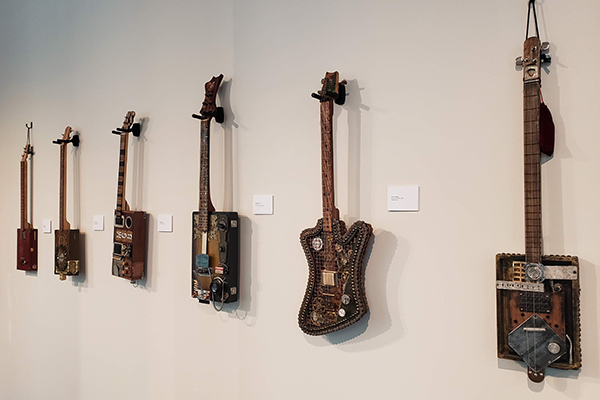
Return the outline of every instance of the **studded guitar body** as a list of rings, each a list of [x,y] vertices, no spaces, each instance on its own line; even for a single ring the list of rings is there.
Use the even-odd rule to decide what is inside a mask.
[[[357,221],[347,230],[343,221],[332,219],[332,230],[328,232],[323,230],[323,219],[319,219],[315,227],[303,231],[299,237],[309,266],[309,276],[308,283],[298,318],[299,325],[303,332],[310,335],[320,335],[330,333],[346,327],[358,321],[369,310],[364,285],[364,257],[372,232],[371,225],[362,221]]]

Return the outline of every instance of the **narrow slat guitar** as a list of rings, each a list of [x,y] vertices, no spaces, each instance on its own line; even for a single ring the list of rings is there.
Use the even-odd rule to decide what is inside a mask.
[[[20,174],[21,188],[20,192],[21,198],[21,221],[17,239],[17,269],[27,271],[36,271],[38,267],[38,244],[37,229],[34,229],[32,224],[28,220],[28,162],[33,156],[33,147],[29,142],[29,136],[33,123],[30,126],[26,125],[28,129],[28,138],[20,163]]]
[[[223,107],[216,107],[216,96],[223,77],[222,73],[205,84],[205,97],[199,114],[193,114],[192,117],[201,120],[200,157],[200,191],[199,211],[193,212],[192,219],[192,297],[198,299],[202,303],[208,304],[212,301],[213,306],[218,312],[222,309],[225,303],[237,302],[239,293],[239,218],[237,212],[216,212],[211,200],[210,191],[209,155],[210,123],[213,118],[220,124],[224,121]]]
[[[549,62],[548,43],[541,43],[538,35],[526,39],[524,43],[524,56],[517,58],[517,64],[523,67],[524,88],[523,101],[524,128],[525,236],[526,254],[500,254],[496,255],[498,350],[498,358],[524,361],[528,368],[528,378],[535,382],[544,381],[546,367],[562,369],[579,369],[581,365],[579,302],[580,287],[578,258],[573,256],[543,255],[542,237],[541,188],[541,153],[553,154],[554,130],[550,114],[540,97],[541,81],[541,65]]]
[[[72,143],[74,147],[79,147],[79,136],[75,135],[71,138],[72,127],[67,126],[61,139],[56,140],[52,143],[60,145],[60,179],[59,210],[59,229],[55,231],[55,264],[54,273],[59,276],[59,280],[65,280],[67,276],[79,274],[80,260],[80,235],[78,229],[70,229],[70,224],[67,220],[66,210],[67,190],[67,147],[68,143]]]
[[[300,329],[310,335],[320,335],[330,333],[346,327],[356,322],[368,311],[368,307],[364,285],[364,258],[372,231],[371,225],[362,221],[357,221],[347,230],[344,221],[339,219],[339,211],[335,206],[334,198],[333,143],[332,122],[334,103],[341,105],[345,102],[345,81],[339,82],[338,72],[327,73],[322,81],[322,90],[312,96],[320,101],[322,174],[323,218],[319,219],[315,227],[303,231],[299,237],[309,265],[309,276],[308,283],[298,318]]]
[[[139,123],[134,123],[135,111],[127,111],[122,127],[111,132],[120,136],[120,149],[117,194],[117,201],[114,218],[113,254],[112,261],[112,275],[129,280],[133,283],[143,278],[145,267],[147,239],[147,214],[143,211],[131,211],[125,198],[128,142],[130,132],[136,137],[140,136],[141,127]]]

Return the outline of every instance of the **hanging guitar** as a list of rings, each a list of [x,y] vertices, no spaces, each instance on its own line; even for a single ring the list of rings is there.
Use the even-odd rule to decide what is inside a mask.
[[[17,269],[27,271],[36,271],[38,267],[38,246],[37,229],[34,229],[32,224],[28,222],[28,161],[33,157],[33,147],[30,143],[30,132],[34,123],[30,125],[26,124],[27,130],[27,140],[20,163],[21,199],[21,226],[18,230],[17,245]]]
[[[134,123],[135,111],[127,111],[122,127],[116,129],[111,132],[120,136],[120,149],[117,194],[117,203],[114,218],[113,252],[112,265],[112,275],[129,280],[133,283],[143,278],[145,266],[147,239],[147,214],[142,211],[131,211],[125,197],[127,161],[129,132],[135,137],[140,137],[141,127],[139,123]]]
[[[529,14],[523,55],[517,58],[516,63],[523,68],[524,93],[523,97],[524,125],[525,236],[526,254],[500,254],[496,255],[498,351],[498,358],[524,361],[528,368],[528,378],[535,382],[544,381],[546,367],[572,370],[581,368],[580,326],[579,311],[580,287],[578,258],[573,256],[543,255],[542,238],[541,187],[541,153],[552,155],[554,145],[554,127],[549,111],[541,99],[541,64],[550,64],[550,57],[547,53],[549,46],[547,42],[540,43],[534,0],[529,3],[529,13],[533,10],[536,28],[536,36],[529,37]]]
[[[224,113],[222,107],[216,107],[216,96],[223,77],[222,73],[205,84],[205,97],[199,114],[193,114],[192,117],[200,120],[201,125],[200,152],[200,191],[199,211],[192,213],[192,297],[198,299],[202,303],[212,303],[214,308],[219,312],[225,304],[238,301],[239,273],[239,218],[237,212],[216,212],[211,200],[209,182],[210,124],[213,117],[218,124],[224,122]]]
[[[342,329],[356,322],[368,311],[368,307],[364,285],[364,257],[372,232],[372,225],[358,220],[347,230],[344,221],[339,219],[339,210],[335,207],[334,196],[333,145],[332,122],[334,104],[343,105],[345,101],[345,81],[339,82],[339,76],[337,72],[327,73],[322,81],[322,89],[312,96],[320,101],[322,176],[323,217],[319,219],[315,227],[304,230],[299,237],[309,265],[309,280],[298,317],[299,325],[303,332],[310,335],[322,335]]]
[[[72,143],[74,147],[79,147],[79,135],[75,135],[71,138],[72,127],[67,126],[61,139],[52,142],[60,146],[60,174],[59,215],[59,229],[55,231],[55,264],[54,273],[59,276],[59,280],[65,280],[67,276],[79,274],[80,254],[80,235],[78,229],[70,229],[70,224],[67,220],[66,213],[67,185],[67,144]]]

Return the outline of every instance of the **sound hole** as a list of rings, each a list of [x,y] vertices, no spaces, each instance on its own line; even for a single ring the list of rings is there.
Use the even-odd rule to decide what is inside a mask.
[[[129,229],[132,227],[132,218],[128,216],[128,217],[125,218],[125,227]]]

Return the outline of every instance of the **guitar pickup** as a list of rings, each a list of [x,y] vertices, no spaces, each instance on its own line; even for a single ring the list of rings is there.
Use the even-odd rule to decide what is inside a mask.
[[[329,271],[322,271],[322,282],[324,286],[337,286],[338,282],[338,279],[337,272]]]

